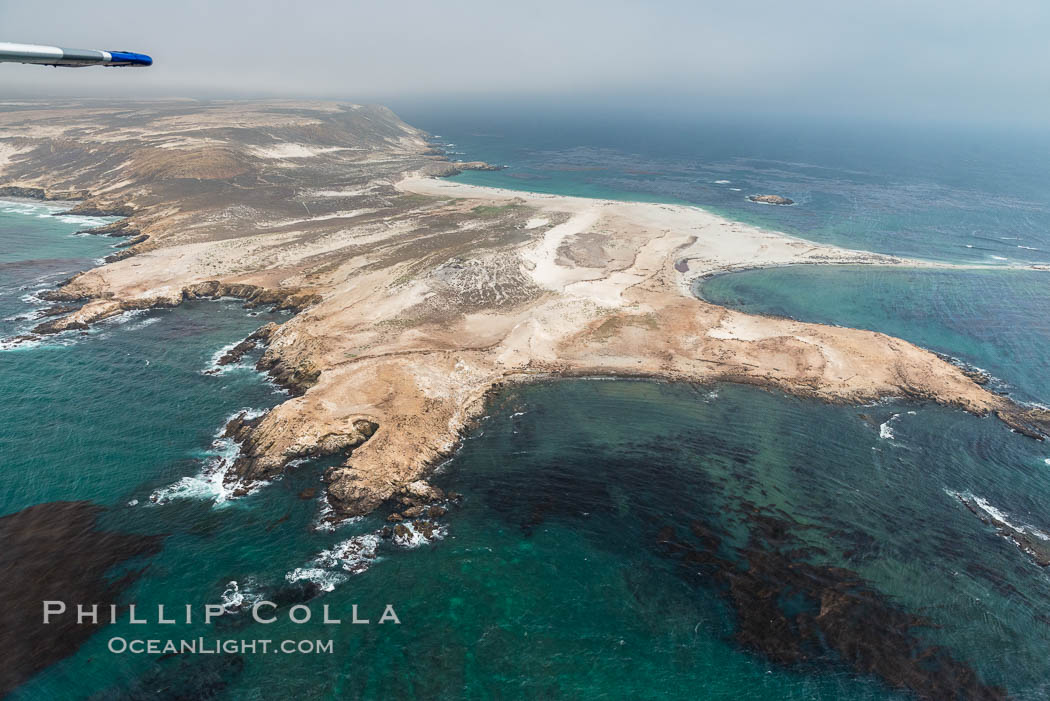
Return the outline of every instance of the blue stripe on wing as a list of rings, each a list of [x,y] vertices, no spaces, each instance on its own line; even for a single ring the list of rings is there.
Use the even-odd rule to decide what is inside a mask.
[[[107,65],[126,66],[148,66],[152,65],[153,61],[151,57],[147,55],[138,53],[123,51],[110,51],[111,57],[111,62]]]

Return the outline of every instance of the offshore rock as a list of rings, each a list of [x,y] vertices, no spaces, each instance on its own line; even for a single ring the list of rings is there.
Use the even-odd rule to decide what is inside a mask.
[[[691,382],[739,381],[827,401],[865,403],[892,396],[932,400],[979,414],[995,412],[1034,433],[1039,423],[1017,414],[1012,400],[992,393],[932,353],[884,334],[743,314],[705,303],[690,294],[696,278],[742,267],[815,263],[914,265],[915,261],[815,244],[719,218],[697,208],[505,192],[419,177],[491,165],[442,162],[428,152],[426,136],[383,107],[332,103],[207,102],[190,105],[139,101],[130,127],[112,103],[72,103],[0,112],[0,139],[18,139],[21,155],[0,165],[0,183],[34,196],[92,188],[79,211],[133,216],[110,230],[150,236],[108,264],[77,275],[45,297],[59,303],[86,300],[83,307],[41,328],[50,333],[89,325],[127,310],[179,304],[190,299],[228,297],[296,312],[270,332],[258,366],[293,394],[242,435],[241,457],[228,475],[245,484],[275,476],[296,456],[354,452],[326,477],[328,500],[338,514],[362,513],[399,496],[454,452],[462,432],[482,414],[489,389],[552,376],[627,376]],[[25,136],[25,123],[41,126],[37,136]],[[437,497],[408,494],[424,506]],[[379,430],[354,427],[362,419]]]
[[[758,203],[777,205],[790,205],[794,204],[794,201],[788,198],[778,195],[766,194],[764,195],[752,195],[748,196],[748,200]]]
[[[1033,559],[1036,564],[1042,567],[1050,567],[1050,542],[1046,541],[1038,535],[1031,534],[1024,529],[1013,525],[999,518],[991,511],[982,507],[976,500],[956,493],[956,498],[970,511],[984,523],[993,526],[999,535],[1010,540]]]
[[[433,540],[438,526],[429,520],[418,520],[413,522],[413,528],[423,536],[428,541]]]

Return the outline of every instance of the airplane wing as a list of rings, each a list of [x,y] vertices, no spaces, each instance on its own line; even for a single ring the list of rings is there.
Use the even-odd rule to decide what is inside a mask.
[[[72,49],[49,46],[0,42],[0,62],[11,62],[66,67],[79,67],[95,65],[123,67],[138,66],[144,67],[152,65],[152,57],[134,52]]]

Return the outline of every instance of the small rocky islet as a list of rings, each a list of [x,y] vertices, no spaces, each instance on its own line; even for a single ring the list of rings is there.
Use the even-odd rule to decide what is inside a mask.
[[[0,110],[0,136],[14,144],[0,175],[0,187],[19,196],[82,198],[72,212],[124,217],[97,230],[139,241],[100,267],[80,273],[37,297],[77,309],[45,318],[31,333],[41,335],[81,330],[126,311],[175,306],[187,300],[231,297],[292,312],[286,321],[263,328],[219,358],[216,367],[237,363],[258,346],[266,346],[255,366],[291,393],[290,399],[235,432],[242,451],[225,478],[235,497],[280,474],[297,458],[340,455],[343,463],[328,473],[323,496],[343,518],[367,514],[420,479],[454,450],[464,428],[481,414],[486,392],[504,384],[575,375],[638,376],[677,381],[738,381],[832,401],[866,402],[894,395],[930,400],[980,414],[992,414],[1038,438],[1050,427],[1050,415],[988,391],[956,367],[920,348],[880,334],[742,314],[696,300],[688,291],[695,278],[743,266],[818,263],[914,264],[895,257],[810,244],[683,207],[510,193],[434,179],[471,169],[499,168],[480,162],[452,163],[420,132],[383,107],[328,103],[203,103],[190,109],[165,103],[136,103],[135,120],[115,119],[112,106],[71,103],[60,109]],[[203,139],[201,127],[218,121],[246,124]],[[793,204],[778,195],[753,195],[755,203]],[[38,127],[28,136],[22,126],[28,118]]]
[[[792,199],[783,196],[772,194],[758,194],[756,195],[750,195],[746,198],[750,201],[755,203],[775,205],[786,206],[796,204]]]

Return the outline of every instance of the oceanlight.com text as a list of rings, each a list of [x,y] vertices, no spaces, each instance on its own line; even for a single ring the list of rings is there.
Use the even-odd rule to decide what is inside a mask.
[[[174,640],[125,638],[117,636],[110,639],[108,643],[108,650],[115,654],[167,655],[172,654],[332,654],[334,650],[334,640],[281,640],[277,641],[268,639],[213,639],[203,638]]]

